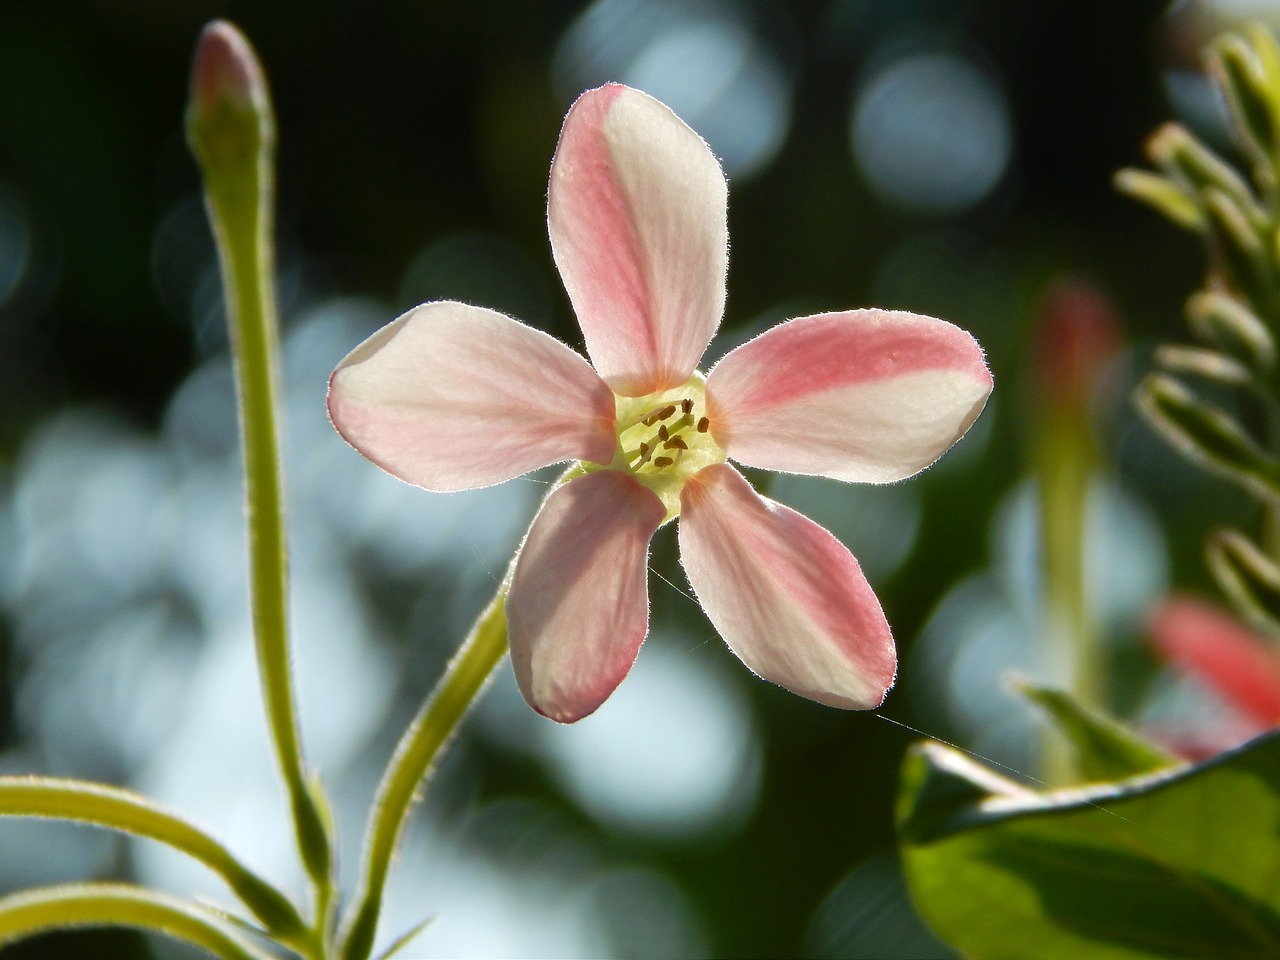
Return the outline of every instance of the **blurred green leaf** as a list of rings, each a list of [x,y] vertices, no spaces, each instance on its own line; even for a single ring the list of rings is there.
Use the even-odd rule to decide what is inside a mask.
[[[1204,203],[1211,235],[1216,241],[1214,248],[1232,285],[1254,304],[1269,304],[1274,294],[1272,283],[1272,265],[1258,232],[1260,227],[1255,221],[1251,221],[1248,209],[1241,206],[1235,198],[1223,190],[1211,187],[1204,191]]]
[[[1267,327],[1250,309],[1238,300],[1219,290],[1205,290],[1192,295],[1187,302],[1186,312],[1190,329],[1202,340],[1258,371],[1268,371],[1274,366],[1276,354],[1275,341]]]
[[[1147,420],[1173,446],[1191,460],[1218,474],[1234,481],[1261,499],[1269,501],[1276,497],[1276,465],[1231,415],[1219,407],[1201,400],[1178,379],[1164,374],[1150,374],[1140,383],[1135,392],[1135,404]]]
[[[1276,145],[1276,125],[1277,105],[1275,88],[1268,83],[1267,66],[1274,63],[1274,43],[1264,31],[1255,31],[1254,40],[1260,49],[1269,43],[1273,49],[1264,51],[1264,58],[1260,58],[1244,39],[1235,35],[1227,35],[1218,40],[1210,52],[1210,66],[1222,87],[1241,140],[1261,163],[1264,170],[1271,168]]]
[[[1193,196],[1205,197],[1213,189],[1224,194],[1241,213],[1248,224],[1259,227],[1266,223],[1266,217],[1258,206],[1249,185],[1238,172],[1184,127],[1175,123],[1166,123],[1148,141],[1147,150],[1153,161],[1160,166],[1174,183],[1183,184]]]
[[[1042,709],[1075,749],[1080,773],[1088,781],[1102,781],[1122,778],[1182,763],[1178,759],[1162,751],[1116,720],[1082,703],[1065,691],[1018,678],[1013,684],[1015,691]]]
[[[1121,192],[1141,202],[1145,203],[1177,225],[1193,231],[1203,231],[1208,224],[1203,210],[1195,198],[1180,186],[1163,176],[1145,171],[1131,168],[1118,171],[1114,178],[1114,185]]]
[[[1275,843],[1280,816],[1280,734],[1269,734],[1204,764],[1084,789],[1034,792],[1002,777],[959,752],[936,743],[919,744],[905,760],[898,802],[898,825],[907,880],[923,916],[943,938],[974,958],[1035,957],[1039,960],[1127,960],[1181,957],[1251,960],[1280,957],[1280,846]]]
[[[1244,534],[1229,528],[1213,532],[1206,542],[1205,553],[1210,572],[1233,604],[1251,624],[1274,635],[1280,633],[1280,568]]]
[[[1157,365],[1168,372],[1190,374],[1232,387],[1246,387],[1253,383],[1253,376],[1249,369],[1237,359],[1215,350],[1167,344],[1156,347],[1155,358]]]

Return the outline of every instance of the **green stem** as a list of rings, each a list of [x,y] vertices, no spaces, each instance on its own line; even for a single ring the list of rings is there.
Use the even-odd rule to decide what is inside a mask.
[[[219,253],[234,358],[245,467],[252,622],[268,727],[287,789],[300,852],[315,889],[317,931],[325,926],[333,894],[331,843],[322,798],[313,789],[306,772],[298,726],[288,638],[287,559],[276,393],[278,381],[278,320],[274,286],[273,193],[274,117],[260,66],[244,38],[228,23],[208,26],[197,49],[187,133],[204,175],[206,202]]]
[[[130,927],[168,935],[200,947],[225,960],[273,960],[272,954],[251,943],[230,925],[202,908],[162,893],[131,885],[112,883],[84,883],[27,890],[0,899],[0,946],[46,931],[88,926]]]
[[[1046,643],[1048,654],[1058,662],[1050,664],[1051,672],[1068,671],[1070,690],[1079,702],[1099,706],[1105,704],[1105,662],[1085,595],[1085,541],[1089,480],[1093,463],[1092,444],[1083,410],[1067,409],[1046,412],[1039,426],[1041,434],[1038,457]],[[1069,747],[1053,729],[1046,730],[1044,745],[1044,774],[1048,783],[1071,783],[1076,769]]]
[[[419,786],[507,651],[505,604],[509,575],[489,602],[433,692],[402,737],[378,787],[366,834],[361,886],[345,918],[338,956],[344,960],[367,960],[371,952],[382,903],[383,892],[393,856]]]

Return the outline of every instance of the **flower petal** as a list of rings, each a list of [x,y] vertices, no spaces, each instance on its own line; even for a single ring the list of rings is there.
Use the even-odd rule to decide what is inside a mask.
[[[368,338],[341,362],[330,379],[328,405],[331,420],[346,441],[393,476],[430,490],[445,491],[489,486],[552,463],[573,459],[608,463],[615,449],[613,395],[582,357],[556,339],[492,310],[451,302],[432,302],[412,309]]]
[[[648,628],[647,545],[666,514],[659,498],[622,471],[603,470],[575,478],[550,494],[534,521],[517,558],[507,602],[508,627],[513,667],[520,689],[532,708],[554,720],[568,724],[589,715],[610,695],[631,668]]]
[[[896,678],[896,655],[890,629],[880,605],[854,557],[830,532],[797,512],[758,495],[735,468],[724,464],[706,467],[689,480],[683,491],[679,533],[681,558],[689,580],[709,618],[736,655],[755,673],[809,699],[840,708],[867,709],[879,706]]]
[[[721,168],[705,143],[666,106],[643,93],[616,83],[583,93],[566,116],[551,171],[548,210],[549,233],[555,259],[585,336],[587,350],[599,374],[622,396],[640,396],[687,382],[717,327],[724,307],[727,263],[727,187]]]
[[[1173,598],[1161,603],[1150,619],[1149,630],[1153,644],[1162,656],[1197,678],[1221,695],[1251,721],[1264,729],[1280,724],[1280,658],[1269,643],[1234,618],[1207,604],[1185,598]]]
[[[891,482],[908,477],[928,466],[965,433],[981,411],[992,388],[992,378],[976,340],[965,331],[945,321],[903,312],[868,309],[793,319],[775,327],[729,353],[709,372],[706,391],[712,435],[729,456],[747,465],[784,472],[821,475],[848,481]]]

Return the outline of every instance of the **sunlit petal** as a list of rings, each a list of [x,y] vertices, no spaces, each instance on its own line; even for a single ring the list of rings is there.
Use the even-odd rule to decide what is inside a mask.
[[[707,400],[713,436],[729,456],[747,465],[784,472],[821,475],[848,481],[889,482],[906,478],[928,466],[960,438],[981,412],[993,384],[980,347],[970,334],[945,321],[903,312],[867,309],[799,318],[780,324],[728,354],[708,375]]]
[[[890,629],[879,603],[853,556],[831,533],[799,513],[758,495],[735,469],[725,464],[706,467],[684,486],[679,532],[680,552],[687,576],[710,620],[735,653],[755,673],[807,698],[832,706],[855,709],[875,708],[882,702],[896,675],[896,655]]]
[[[588,353],[603,378],[621,395],[638,396],[679,385],[689,379],[718,324],[724,307],[727,260],[727,188],[720,166],[704,142],[664,105],[645,94],[615,83],[583,93],[567,115],[551,170],[548,212],[549,232],[555,258],[585,336]]]
[[[517,559],[507,604],[512,662],[521,692],[534,710],[566,724],[591,713],[610,695],[631,668],[648,628],[647,563],[649,541],[666,514],[659,498],[624,472],[606,470],[575,478],[551,494],[536,517]]]
[[[615,449],[613,395],[582,357],[554,338],[491,310],[453,302],[433,302],[415,308],[375,333],[344,359],[331,377],[328,401],[330,417],[341,435],[366,457],[400,479],[430,490],[444,491],[486,487],[549,464],[574,459],[608,463]]]

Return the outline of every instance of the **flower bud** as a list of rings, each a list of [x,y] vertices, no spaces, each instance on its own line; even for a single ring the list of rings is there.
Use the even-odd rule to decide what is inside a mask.
[[[206,168],[258,159],[263,150],[271,148],[274,138],[274,120],[265,76],[257,57],[242,33],[227,21],[214,21],[206,26],[197,44],[193,62],[191,92],[187,116],[188,138],[195,153]]]

